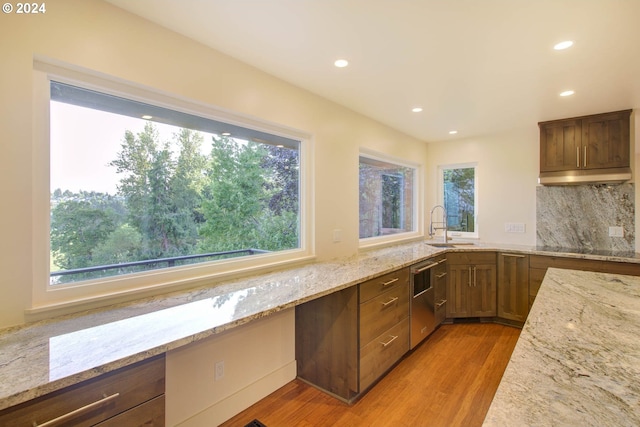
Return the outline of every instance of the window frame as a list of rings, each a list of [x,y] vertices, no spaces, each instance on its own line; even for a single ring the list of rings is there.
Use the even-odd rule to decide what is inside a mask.
[[[313,178],[312,162],[313,140],[310,134],[244,115],[223,110],[214,106],[169,94],[150,88],[98,74],[94,72],[44,60],[35,59],[34,63],[33,86],[33,129],[32,198],[33,202],[32,241],[32,291],[31,306],[25,310],[28,316],[71,306],[98,305],[171,290],[209,284],[217,280],[314,259],[315,253],[313,234],[312,200]],[[50,155],[49,126],[50,84],[52,80],[63,83],[218,121],[300,141],[299,155],[300,169],[299,182],[300,214],[300,225],[299,248],[245,257],[235,258],[81,281],[62,285],[50,285],[50,177]]]
[[[380,236],[376,236],[359,238],[359,249],[367,249],[405,241],[420,239],[424,239],[423,216],[423,197],[422,192],[423,184],[423,169],[421,164],[412,162],[365,148],[361,147],[359,151],[358,160],[358,172],[361,156],[369,159],[393,164],[399,166],[413,169],[413,197],[411,209],[412,209],[412,230],[408,231]],[[358,199],[358,211],[359,213],[359,197]],[[361,220],[358,213],[358,222]],[[360,188],[358,183],[358,194]],[[358,174],[358,181],[359,183],[359,172]]]
[[[479,192],[478,177],[478,162],[469,162],[469,163],[438,165],[438,204],[445,206],[444,187],[444,171],[454,169],[463,169],[474,168],[474,232],[451,231],[447,231],[447,235],[449,238],[458,237],[456,238],[479,239],[478,215],[479,209],[479,200],[478,196]]]

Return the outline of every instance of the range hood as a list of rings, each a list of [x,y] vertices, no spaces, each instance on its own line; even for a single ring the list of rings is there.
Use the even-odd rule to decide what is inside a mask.
[[[546,172],[541,172],[538,180],[539,184],[546,185],[569,185],[592,184],[599,184],[603,183],[612,184],[618,184],[630,180],[632,176],[630,168],[613,168],[611,169],[570,170],[566,171]]]

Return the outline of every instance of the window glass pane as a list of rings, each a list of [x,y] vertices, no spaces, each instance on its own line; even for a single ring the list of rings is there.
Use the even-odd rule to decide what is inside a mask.
[[[50,125],[51,245],[51,284],[61,284],[102,277],[291,249],[300,248],[299,141],[183,113],[51,81]]]
[[[414,217],[413,206],[415,169],[388,162],[360,156],[359,171],[360,193],[359,208],[359,216],[360,220],[359,233],[360,238],[365,238],[414,231]]]
[[[475,167],[463,168],[443,169],[444,197],[444,203],[447,214],[447,225],[448,231],[475,232]]]

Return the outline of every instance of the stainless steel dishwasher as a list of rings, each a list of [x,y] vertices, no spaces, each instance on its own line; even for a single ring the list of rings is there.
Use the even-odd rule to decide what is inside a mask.
[[[411,350],[431,333],[435,330],[436,325],[435,309],[434,300],[435,296],[434,287],[435,281],[432,277],[431,271],[433,267],[437,266],[440,262],[433,260],[427,260],[420,263],[413,265],[410,270],[411,274],[410,281],[411,291],[410,320],[411,324],[410,339]]]

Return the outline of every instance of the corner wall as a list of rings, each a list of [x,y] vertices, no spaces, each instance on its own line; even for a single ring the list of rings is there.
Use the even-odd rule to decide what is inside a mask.
[[[512,244],[535,245],[536,239],[536,191],[539,163],[538,126],[534,123],[530,127],[508,131],[498,134],[466,139],[428,144],[427,187],[428,194],[425,212],[429,212],[434,205],[438,204],[438,166],[477,162],[478,210],[477,222],[480,241],[486,242]],[[525,233],[506,233],[504,223],[525,223]],[[427,214],[425,219],[428,230],[429,219]]]
[[[35,195],[32,189],[35,173],[33,166],[33,108],[33,57],[44,58],[165,93],[304,132],[314,137],[312,215],[314,219],[315,255],[320,260],[354,255],[358,250],[358,154],[361,146],[407,160],[426,159],[427,148],[424,143],[254,68],[178,34],[167,30],[100,0],[49,0],[46,14],[30,16],[2,15],[0,22],[0,47],[3,63],[0,69],[0,127],[2,134],[0,165],[0,199],[4,203],[0,215],[0,288],[3,297],[0,301],[0,328],[25,322],[24,310],[31,305],[32,271],[34,247],[43,253],[48,236],[34,235],[32,228]],[[333,243],[333,229],[341,230],[342,242]]]

